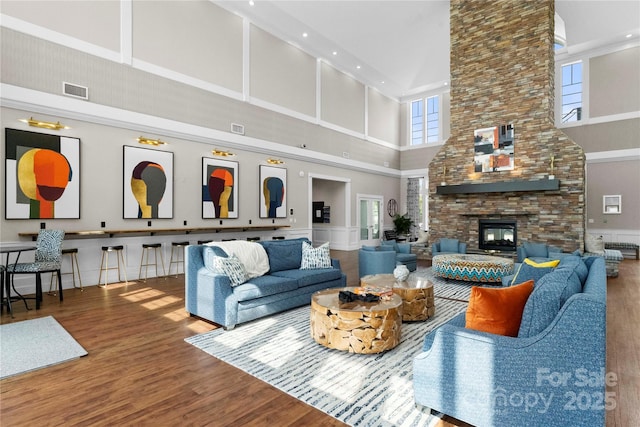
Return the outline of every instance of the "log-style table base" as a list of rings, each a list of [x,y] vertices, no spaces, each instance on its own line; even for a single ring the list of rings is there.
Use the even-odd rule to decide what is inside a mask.
[[[394,294],[389,301],[367,303],[359,301],[348,303],[340,303],[338,299],[339,290],[353,290],[353,288],[321,290],[313,295],[311,305],[310,325],[311,335],[316,342],[329,348],[363,354],[372,354],[390,350],[399,344],[401,335],[402,313],[402,299]]]
[[[403,321],[424,321],[435,315],[435,305],[433,285],[425,278],[411,276],[405,281],[400,281],[396,280],[393,274],[377,274],[361,277],[361,286],[384,287],[392,288],[394,293],[400,296],[403,301]]]

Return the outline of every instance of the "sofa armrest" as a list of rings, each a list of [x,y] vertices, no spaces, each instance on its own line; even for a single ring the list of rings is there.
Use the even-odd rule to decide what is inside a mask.
[[[332,268],[334,268],[340,270],[341,270],[341,265],[339,260],[337,259],[331,259]]]

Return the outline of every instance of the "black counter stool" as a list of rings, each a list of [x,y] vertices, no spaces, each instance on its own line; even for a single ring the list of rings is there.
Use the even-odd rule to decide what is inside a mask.
[[[121,245],[116,246],[112,245],[110,246],[102,246],[102,255],[98,286],[105,287],[108,285],[108,270],[117,269],[118,273],[118,281],[121,281],[121,269],[120,265],[122,262],[123,271],[125,279],[125,283],[128,283],[126,272],[126,264],[123,256],[123,252],[124,247]],[[109,267],[109,253],[115,252],[117,262],[117,266]],[[105,273],[105,280],[104,284],[100,284],[103,270]]]
[[[152,244],[142,244],[142,253],[138,279],[143,279],[141,274],[143,266],[145,268],[145,272],[144,281],[146,282],[148,275],[148,266],[155,266],[156,277],[161,277],[158,273],[158,256],[162,264],[162,270],[163,272],[162,277],[166,277],[164,262],[162,254],[162,243],[154,243]],[[154,262],[152,263],[149,262],[149,252],[154,252]]]
[[[72,275],[72,282],[74,288],[78,288],[76,285],[76,273],[78,278],[79,288],[83,292],[83,287],[81,279],[78,261],[77,257],[78,249],[76,248],[71,248],[67,249],[63,249],[62,254],[63,260],[65,255],[68,255],[71,263],[71,272],[61,272],[61,276],[68,275]],[[53,280],[56,279],[56,290],[58,289],[57,276],[52,274],[50,285],[49,293],[52,294]]]
[[[260,241],[260,237],[247,237],[246,241],[253,242]]]
[[[201,245],[206,244],[212,242],[212,240],[198,240],[198,245]]]
[[[171,275],[171,269],[173,264],[177,265],[176,266],[176,273],[175,277],[177,277],[180,272],[180,265],[182,265],[182,273],[184,273],[184,248],[190,244],[187,240],[183,242],[172,242],[170,261],[168,272],[169,275]]]

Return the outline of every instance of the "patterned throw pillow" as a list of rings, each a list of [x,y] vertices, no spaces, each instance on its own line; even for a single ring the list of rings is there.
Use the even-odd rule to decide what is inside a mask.
[[[316,269],[331,268],[331,263],[329,245],[329,241],[314,249],[308,242],[303,242],[302,251],[302,257],[300,269]]]
[[[213,269],[216,274],[226,275],[230,280],[232,288],[233,287],[237,286],[247,281],[249,278],[244,266],[235,255],[228,257],[221,257],[217,256],[213,258]]]

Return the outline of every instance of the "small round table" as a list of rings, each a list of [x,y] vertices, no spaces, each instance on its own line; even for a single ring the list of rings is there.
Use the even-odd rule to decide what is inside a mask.
[[[360,280],[361,286],[385,287],[392,288],[394,293],[401,297],[403,301],[403,321],[424,321],[435,315],[435,305],[433,284],[425,278],[411,276],[405,281],[397,281],[393,274],[376,274],[364,276]]]
[[[366,354],[380,353],[391,349],[398,345],[400,341],[402,318],[402,299],[397,295],[393,294],[389,300],[381,300],[377,302],[369,302],[357,301],[345,303],[339,302],[339,291],[354,291],[354,287],[343,288],[318,291],[312,295],[310,317],[310,324],[311,336],[316,342],[329,348],[355,353]]]
[[[434,256],[432,260],[432,270],[435,275],[446,278],[464,281],[479,282],[501,282],[503,276],[508,275],[512,273],[514,264],[511,259],[493,256],[470,254],[444,254]]]

